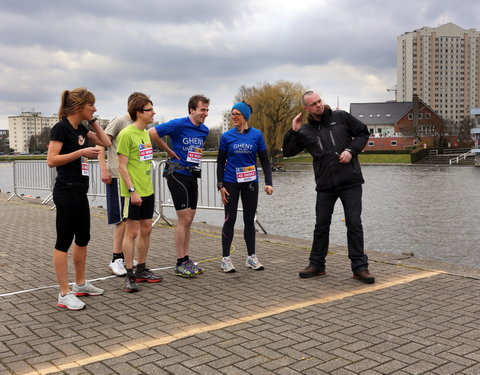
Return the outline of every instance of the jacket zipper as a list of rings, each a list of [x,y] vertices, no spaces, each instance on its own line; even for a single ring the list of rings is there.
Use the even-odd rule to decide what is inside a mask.
[[[320,136],[317,136],[318,143],[322,152],[323,152],[324,149],[321,141]]]
[[[335,149],[336,145],[333,135],[332,130],[330,130],[330,136],[332,143]]]

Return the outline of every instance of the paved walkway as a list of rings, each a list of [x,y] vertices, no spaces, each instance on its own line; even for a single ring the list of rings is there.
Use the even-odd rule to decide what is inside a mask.
[[[54,222],[55,212],[35,201],[7,200],[7,194],[0,194],[0,374],[330,374],[396,374],[480,374],[480,269],[369,251],[371,270],[377,278],[377,284],[367,285],[352,278],[344,247],[334,247],[328,258],[328,276],[304,280],[298,278],[297,271],[307,264],[309,241],[259,234],[257,254],[267,268],[260,272],[242,267],[246,250],[241,236],[236,237],[233,259],[238,271],[234,274],[224,274],[219,267],[220,238],[218,228],[197,224],[191,240],[194,260],[202,260],[206,273],[193,279],[184,279],[174,276],[171,266],[174,262],[173,229],[159,224],[153,230],[149,265],[165,277],[163,283],[144,285],[139,293],[129,294],[122,291],[123,279],[109,276],[106,266],[110,258],[112,228],[107,226],[104,211],[92,209],[92,240],[89,247],[88,278],[107,291],[104,296],[83,298],[89,307],[81,311],[67,311],[56,308],[57,287],[51,263],[51,253],[55,235]]]

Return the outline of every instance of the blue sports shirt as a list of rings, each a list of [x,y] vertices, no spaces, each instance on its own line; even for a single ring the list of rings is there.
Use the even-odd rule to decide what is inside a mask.
[[[256,162],[258,153],[266,150],[266,144],[262,132],[255,128],[251,128],[245,133],[239,133],[236,128],[232,128],[223,134],[220,141],[219,150],[227,153],[227,158],[225,166],[223,181],[238,183],[237,179],[238,173],[241,168],[255,166],[256,174],[256,178],[254,182],[258,182],[258,174]]]
[[[172,159],[171,163],[178,163],[183,166],[200,166],[202,148],[207,136],[208,136],[209,130],[207,126],[203,124],[197,126],[192,123],[189,117],[174,119],[166,123],[160,124],[154,127],[158,136],[161,137],[168,135],[171,139],[172,143],[171,147],[180,159]],[[192,175],[191,173],[185,170],[177,170],[176,172],[188,175]]]

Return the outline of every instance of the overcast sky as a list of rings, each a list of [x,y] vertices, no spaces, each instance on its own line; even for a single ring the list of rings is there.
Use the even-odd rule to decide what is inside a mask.
[[[349,110],[350,102],[394,100],[394,93],[386,90],[396,85],[396,36],[425,26],[434,27],[451,21],[461,27],[479,29],[480,2],[476,0],[363,0],[244,0],[240,1],[222,0],[75,0],[2,0],[0,4],[0,129],[8,128],[7,116],[34,109],[48,116],[57,113],[62,90],[85,86],[94,93],[99,117],[110,118],[125,113],[127,96],[135,90],[151,95],[159,121],[187,115],[187,101],[191,95],[201,93],[211,98],[210,115],[205,122],[208,127],[220,125],[222,111],[230,108],[240,86],[283,80],[302,83],[306,88],[317,90],[331,106],[336,106],[338,96],[341,109]]]

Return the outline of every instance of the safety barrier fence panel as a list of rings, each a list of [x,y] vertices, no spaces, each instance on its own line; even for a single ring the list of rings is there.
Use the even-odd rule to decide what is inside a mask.
[[[9,200],[16,196],[23,199],[18,190],[26,190],[30,191],[32,190],[45,191],[49,192],[42,203],[46,203],[50,198],[56,176],[56,168],[49,168],[46,161],[40,160],[30,161],[32,160],[16,160],[12,162],[13,180],[14,185],[13,190],[13,194],[7,199]]]
[[[8,199],[17,196],[23,199],[18,190],[45,190],[49,193],[42,203],[46,205],[52,198],[52,191],[54,186],[56,175],[56,168],[49,168],[45,160],[40,160],[32,161],[27,160],[23,161],[14,161],[13,165],[14,187],[14,192]],[[216,169],[217,165],[216,160],[203,159],[201,163],[202,169],[202,176],[198,181],[198,197],[197,210],[224,210],[221,197],[216,188]],[[154,185],[155,195],[155,212],[157,216],[153,223],[156,224],[161,218],[170,225],[173,225],[164,214],[164,208],[169,207],[174,207],[170,192],[167,185],[167,180],[162,176],[166,165],[166,161],[155,161],[152,164],[152,180]],[[95,197],[106,197],[106,189],[105,185],[102,181],[100,165],[97,160],[89,160],[89,168],[90,182],[88,196]],[[260,227],[263,232],[267,232],[255,216],[256,224]],[[240,201],[239,203],[239,211],[243,211]]]

